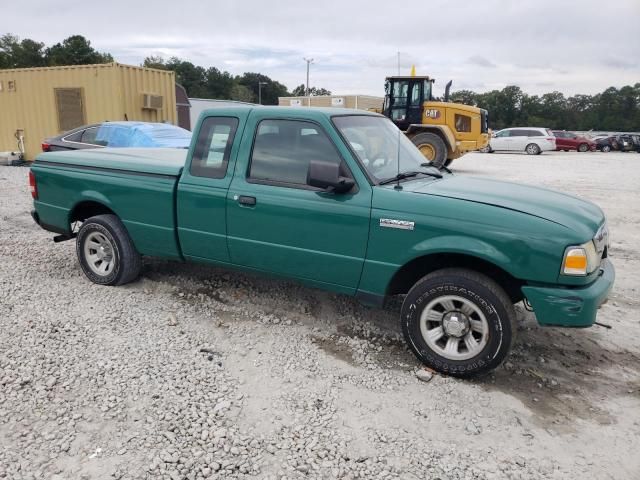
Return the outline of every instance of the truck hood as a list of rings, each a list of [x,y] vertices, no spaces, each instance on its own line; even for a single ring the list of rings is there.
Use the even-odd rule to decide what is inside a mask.
[[[564,226],[585,237],[585,241],[592,237],[604,220],[604,214],[598,206],[592,203],[570,195],[543,188],[496,180],[474,177],[449,175],[438,181],[422,178],[402,183],[403,191],[451,198],[490,205],[523,213],[541,218]]]

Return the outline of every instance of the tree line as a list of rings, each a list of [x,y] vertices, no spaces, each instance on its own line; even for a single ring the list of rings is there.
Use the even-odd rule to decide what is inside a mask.
[[[633,132],[640,131],[640,82],[632,86],[624,86],[619,89],[612,87],[594,95],[586,95],[580,94],[567,97],[557,91],[540,95],[528,95],[517,86],[508,86],[500,90],[494,90],[484,93],[478,93],[468,90],[462,90],[452,93],[451,101],[477,106],[488,110],[490,127],[496,130],[509,127],[522,126],[532,126],[581,131],[610,131]]]
[[[576,95],[568,97],[557,91],[540,95],[529,95],[515,85],[484,93],[462,90],[452,93],[451,101],[482,107],[489,111],[490,126],[495,130],[515,126],[540,126],[554,129],[622,131],[640,131],[640,82],[632,86],[625,86],[619,89],[611,87],[596,95]],[[285,85],[260,73],[252,72],[236,75],[211,67],[206,68],[175,57],[166,60],[160,57],[151,56],[144,59],[142,66],[175,71],[178,82],[186,89],[188,95],[193,98],[228,99],[257,103],[260,96],[263,104],[277,105],[279,96],[305,96],[305,84],[298,85],[290,93]],[[88,39],[80,35],[73,35],[47,48],[44,43],[27,38],[21,39],[11,34],[0,35],[0,69],[107,63],[115,61],[112,55],[95,50]],[[323,88],[310,87],[311,95],[331,95],[330,91]]]

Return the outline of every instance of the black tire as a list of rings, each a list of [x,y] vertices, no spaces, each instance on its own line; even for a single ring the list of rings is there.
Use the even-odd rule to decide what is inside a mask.
[[[542,152],[540,148],[537,144],[533,143],[529,143],[525,148],[525,152],[529,155],[537,155]]]
[[[489,145],[486,146],[478,150],[481,153],[493,153],[493,151]]]
[[[431,159],[425,156],[433,165],[439,168],[445,165],[447,152],[447,148],[441,137],[433,133],[425,132],[416,135],[411,138],[412,142],[419,148],[423,145],[429,145],[433,150],[435,158]]]
[[[130,282],[137,278],[141,270],[142,264],[141,257],[137,251],[123,224],[117,216],[112,214],[106,214],[91,217],[84,221],[78,233],[76,241],[76,251],[80,265],[85,275],[94,283],[102,285],[122,285]],[[102,266],[107,270],[102,273],[98,271]]]
[[[578,152],[582,152],[583,153],[588,151],[589,149],[588,145],[584,143],[578,145],[577,150]]]
[[[402,328],[406,340],[413,352],[422,363],[439,372],[456,377],[469,377],[485,373],[497,367],[506,358],[515,334],[515,309],[507,294],[498,284],[485,275],[467,269],[451,268],[436,271],[429,274],[416,283],[404,300],[401,312]],[[451,326],[451,318],[460,324],[465,323],[470,330],[451,335],[446,334],[435,341],[445,340],[448,346],[449,338],[458,338],[457,347],[462,341],[467,349],[467,355],[472,355],[473,351],[468,349],[465,337],[469,334],[482,336],[478,344],[478,353],[469,358],[457,359],[444,357],[439,345],[431,346],[422,333],[422,315],[426,308],[440,301],[450,301],[451,296],[462,300],[451,300],[455,308],[465,309],[465,304],[474,306],[474,313],[467,315],[460,310],[443,311],[440,322],[443,333],[446,320]],[[483,326],[483,333],[474,333],[471,322],[480,322]],[[437,325],[438,321],[425,321],[424,328],[428,329],[430,324]],[[424,313],[431,312],[440,313],[431,308]],[[463,320],[453,316],[462,314]]]
[[[605,145],[601,147],[601,151],[605,153],[606,153],[611,151],[611,147],[609,145]]]

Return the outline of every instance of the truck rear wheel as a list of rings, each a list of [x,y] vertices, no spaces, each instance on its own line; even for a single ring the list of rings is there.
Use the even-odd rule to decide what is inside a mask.
[[[436,134],[427,132],[423,132],[416,135],[411,138],[412,141],[425,157],[428,160],[435,166],[438,168],[444,167],[446,161],[447,149],[443,140]]]
[[[125,227],[117,216],[112,214],[106,214],[91,217],[84,221],[78,233],[76,241],[76,250],[80,265],[86,276],[94,283],[104,285],[120,285],[128,283],[135,279],[139,275],[142,265],[141,258],[127,232]]]
[[[459,377],[469,377],[487,372],[498,366],[508,354],[515,331],[515,310],[508,296],[498,284],[485,275],[466,269],[451,268],[439,270],[424,277],[410,290],[403,303],[401,316],[403,333],[408,344],[420,361],[441,373]]]

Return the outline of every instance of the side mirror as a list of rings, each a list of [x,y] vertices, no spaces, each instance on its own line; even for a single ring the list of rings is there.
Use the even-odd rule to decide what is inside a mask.
[[[493,138],[497,137],[496,136],[496,133],[492,133],[491,136]]]
[[[339,175],[339,165],[333,162],[329,162],[312,160],[309,164],[307,175],[307,184],[311,186],[319,188],[339,194],[347,192],[352,189],[355,184],[353,180]]]

